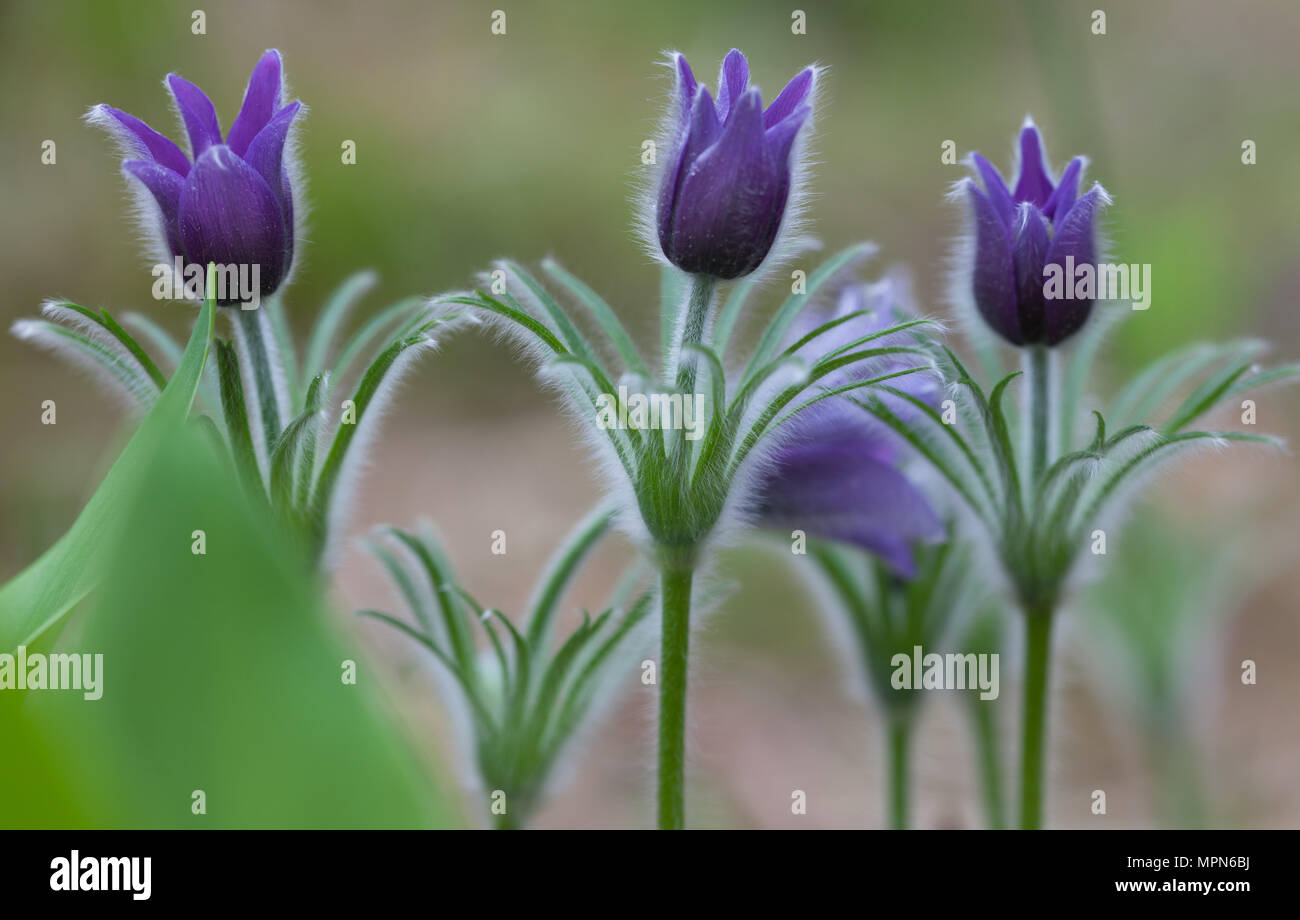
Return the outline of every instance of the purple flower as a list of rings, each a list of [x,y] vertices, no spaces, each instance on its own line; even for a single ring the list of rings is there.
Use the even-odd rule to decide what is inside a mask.
[[[944,525],[921,491],[899,469],[904,450],[895,435],[847,397],[864,394],[850,393],[822,400],[793,418],[760,483],[758,517],[763,525],[784,530],[801,529],[813,536],[855,544],[881,557],[898,574],[909,577],[915,574],[913,545],[943,538]],[[800,351],[813,359],[908,318],[907,289],[900,279],[888,278],[880,282],[846,289],[835,309],[807,319],[792,333],[797,340],[830,320],[868,309],[868,314],[847,321],[807,343]],[[917,362],[891,357],[872,364],[855,364],[823,379],[828,389],[913,366]],[[936,407],[942,395],[942,383],[934,374],[919,372],[895,378],[890,385]],[[919,409],[897,397],[885,396],[890,408],[905,419]],[[864,349],[889,344],[906,344],[906,332],[859,346]]]
[[[1081,328],[1091,313],[1094,301],[1089,297],[1045,297],[1046,266],[1095,265],[1098,253],[1095,222],[1100,209],[1110,203],[1106,191],[1096,184],[1083,196],[1077,194],[1086,160],[1074,157],[1057,183],[1050,174],[1040,133],[1028,118],[1020,134],[1020,169],[1012,192],[996,168],[976,152],[970,162],[982,181],[982,191],[973,179],[966,181],[974,225],[974,258],[972,284],[975,303],[983,319],[1003,338],[1015,345],[1059,344]],[[1067,272],[1063,277],[1067,290],[1075,281]]]
[[[286,278],[292,264],[295,235],[293,191],[294,171],[285,147],[289,132],[302,103],[295,101],[282,106],[283,81],[280,53],[270,49],[259,61],[252,72],[241,109],[224,140],[213,103],[197,86],[173,73],[165,79],[189,138],[190,154],[137,118],[104,104],[94,107],[87,118],[112,132],[128,155],[121,169],[147,191],[146,212],[169,260],[179,256],[186,264],[259,266],[261,296],[272,294]]]
[[[660,181],[657,200],[657,237],[665,258],[684,271],[730,279],[753,273],[768,255],[781,229],[792,187],[792,148],[803,126],[809,122],[816,72],[811,66],[795,76],[765,111],[758,88],[749,86],[748,62],[742,53],[733,49],[725,58],[718,80],[718,95],[715,102],[706,87],[696,81],[684,56],[675,55],[676,95],[672,156]]]

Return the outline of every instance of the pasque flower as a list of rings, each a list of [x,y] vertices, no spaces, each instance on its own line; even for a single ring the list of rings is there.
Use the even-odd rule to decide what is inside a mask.
[[[189,138],[190,154],[138,118],[105,104],[94,107],[87,118],[110,131],[119,140],[128,156],[122,163],[123,172],[146,190],[145,210],[155,235],[166,251],[168,261],[179,256],[187,264],[258,265],[262,297],[272,294],[287,277],[293,259],[295,234],[293,189],[295,173],[286,143],[301,102],[283,103],[282,62],[278,51],[270,50],[259,60],[252,73],[241,108],[224,139],[213,103],[200,88],[174,73],[165,79]]]
[[[816,70],[810,67],[798,73],[764,111],[758,88],[749,86],[748,61],[740,51],[734,49],[726,56],[719,75],[716,101],[704,85],[698,84],[684,56],[676,55],[676,112],[671,126],[672,152],[658,189],[656,229],[663,256],[684,271],[728,280],[754,272],[768,255],[782,227],[792,189],[792,149],[803,127],[810,122]]]
[[[913,545],[943,538],[943,524],[923,494],[899,469],[903,449],[896,436],[854,402],[852,391],[817,403],[791,420],[786,440],[775,450],[761,487],[760,520],[768,526],[801,529],[814,536],[854,544],[879,556],[900,576],[914,575]],[[846,288],[834,309],[803,319],[795,334],[797,340],[824,323],[866,310],[865,315],[848,319],[807,343],[802,350],[824,354],[908,319],[901,307],[907,298],[901,281],[888,277],[880,282]],[[825,387],[834,388],[910,366],[904,361],[886,358],[868,365],[852,365],[823,380]],[[939,403],[942,387],[936,375],[913,373],[890,380],[890,385],[934,407]],[[917,410],[902,398],[882,395],[902,418]]]
[[[977,152],[970,159],[984,189],[972,179],[965,180],[974,227],[973,263],[970,276],[974,301],[982,317],[999,335],[1014,345],[1058,345],[1083,327],[1093,308],[1092,298],[1045,297],[1045,266],[1094,265],[1098,254],[1096,223],[1098,213],[1110,200],[1098,183],[1080,197],[1078,191],[1086,161],[1081,157],[1073,158],[1058,181],[1053,179],[1046,160],[1042,139],[1035,125],[1027,119],[1019,137],[1019,175],[1010,190],[997,169]],[[1066,285],[1074,282],[1066,271]]]

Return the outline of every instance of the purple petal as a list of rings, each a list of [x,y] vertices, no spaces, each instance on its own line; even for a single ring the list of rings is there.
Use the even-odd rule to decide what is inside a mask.
[[[1073,257],[1075,267],[1085,264],[1095,264],[1097,256],[1095,224],[1097,212],[1110,201],[1100,185],[1094,185],[1091,190],[1078,199],[1069,212],[1059,223],[1046,256],[1046,264],[1065,265],[1066,257]],[[1049,302],[1045,320],[1045,340],[1049,346],[1059,344],[1079,329],[1086,321],[1092,309],[1093,300],[1063,299]],[[1072,284],[1074,279],[1066,273],[1066,284]]]
[[[740,97],[717,142],[689,166],[674,210],[673,245],[681,264],[696,265],[698,270],[726,279],[752,272],[767,254],[776,233],[771,220],[785,208],[775,168],[770,159],[762,126],[761,103],[757,90],[749,90]]]
[[[811,107],[805,106],[800,109],[765,132],[765,138],[768,148],[769,159],[776,172],[776,186],[773,199],[782,202],[782,207],[774,210],[770,217],[770,231],[773,237],[779,229],[779,224],[784,215],[784,204],[788,198],[791,178],[790,156],[792,147],[802,128],[811,114]]]
[[[1003,178],[998,170],[986,159],[978,153],[972,153],[972,161],[983,182],[983,188],[999,217],[1010,234],[1010,229],[1015,213],[1015,204]]]
[[[243,156],[254,139],[266,126],[281,105],[282,75],[282,63],[278,50],[268,50],[255,66],[246,89],[241,109],[231,126],[228,138],[228,146],[238,155]]]
[[[988,324],[1012,344],[1024,344],[1018,316],[1015,279],[1010,241],[1006,229],[988,197],[972,181],[968,181],[972,210],[975,239],[973,275],[973,292],[977,308]]]
[[[1042,339],[1044,316],[1044,265],[1050,243],[1049,234],[1044,217],[1037,207],[1026,202],[1020,206],[1015,240],[1012,246],[1013,268],[1015,276],[1020,332],[1026,342],[1036,342]]]
[[[1053,190],[1053,183],[1047,170],[1045,157],[1040,134],[1032,122],[1025,125],[1020,134],[1020,173],[1014,193],[1015,202],[1028,201],[1043,209]]]
[[[719,120],[725,122],[731,115],[748,84],[749,76],[747,60],[739,50],[733,48],[724,59],[719,75],[718,81],[716,109]]]
[[[147,155],[162,166],[183,176],[187,174],[191,164],[182,150],[171,140],[153,129],[143,121],[115,108],[105,105],[96,106],[96,115],[93,120],[105,127],[139,155]],[[107,115],[112,121],[103,118]]]
[[[813,110],[808,106],[803,106],[791,115],[766,130],[765,135],[770,156],[774,165],[779,169],[788,172],[790,151],[799,131]]]
[[[283,188],[283,158],[285,144],[293,119],[301,108],[301,103],[295,101],[275,114],[251,142],[243,159],[263,177],[269,187],[276,192],[278,199]]]
[[[179,227],[179,203],[186,180],[180,174],[154,161],[128,160],[122,163],[123,171],[141,182],[151,194],[158,205],[163,233],[171,255],[182,255],[183,251]]]
[[[186,181],[180,200],[179,215],[180,233],[189,262],[246,265],[259,265],[262,293],[266,296],[275,290],[284,274],[288,234],[284,225],[280,203],[262,176],[223,144],[210,148],[199,158]]]
[[[689,122],[683,136],[680,140],[676,158],[662,182],[658,204],[658,227],[661,246],[671,259],[674,250],[675,227],[674,215],[682,184],[692,165],[699,156],[716,142],[721,132],[721,126],[717,119],[713,103],[707,88],[698,86],[689,114]]]
[[[800,107],[808,96],[813,85],[815,73],[811,66],[793,77],[764,113],[764,127],[770,129]]]
[[[678,110],[678,120],[682,126],[688,123],[697,90],[697,83],[688,62],[682,54],[675,54],[676,83],[675,94],[677,98]]]
[[[301,108],[301,103],[295,101],[278,112],[252,141],[244,158],[265,180],[267,184],[276,194],[281,206],[281,213],[286,233],[286,264],[291,263],[294,240],[293,199],[288,172],[284,167],[284,147],[293,119]]]
[[[1056,188],[1043,209],[1044,213],[1055,225],[1070,211],[1076,201],[1078,190],[1078,186],[1084,164],[1083,157],[1076,157],[1067,166]]]
[[[167,82],[186,128],[191,143],[191,153],[195,161],[211,146],[222,144],[222,138],[219,123],[212,102],[200,88],[176,74],[168,74]]]
[[[761,517],[768,525],[803,529],[815,536],[852,543],[883,556],[893,567],[906,575],[912,572],[909,543],[939,539],[943,534],[943,524],[923,494],[895,466],[874,456],[871,440],[843,440],[834,442],[806,441],[780,449],[774,458],[775,463],[764,481]]]

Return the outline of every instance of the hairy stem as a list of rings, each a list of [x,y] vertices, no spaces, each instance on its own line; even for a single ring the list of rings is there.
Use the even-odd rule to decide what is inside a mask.
[[[660,690],[658,769],[658,812],[660,829],[682,829],[685,825],[684,801],[686,704],[691,592],[693,572],[690,568],[665,565],[661,572],[662,631],[659,680]]]
[[[1051,356],[1047,346],[1035,345],[1027,349],[1029,387],[1030,461],[1030,477],[1028,483],[1032,493],[1048,466],[1051,431]]]
[[[910,757],[912,720],[905,715],[890,720],[888,728],[889,767],[887,792],[890,827],[897,830],[905,830],[909,827]]]
[[[260,310],[246,310],[235,308],[235,312],[242,334],[240,338],[245,350],[244,358],[248,363],[254,381],[268,457],[272,448],[282,429],[267,336],[268,330],[262,319]]]
[[[996,710],[990,703],[976,698],[971,704],[971,718],[978,756],[979,776],[984,805],[986,825],[991,829],[1002,829],[1004,825],[1004,807],[1001,773],[1001,753],[998,741]]]
[[[699,344],[703,341],[717,280],[709,275],[692,275],[684,316],[681,320],[676,345],[676,388],[684,394],[691,394],[694,390],[696,375],[696,359],[685,353],[685,346]]]
[[[1047,714],[1052,621],[1054,612],[1049,608],[1036,609],[1030,608],[1025,610],[1026,638],[1026,667],[1024,684],[1021,777],[1021,804],[1020,825],[1022,829],[1036,829],[1042,826],[1044,793],[1043,785],[1044,755],[1047,737]]]
[[[493,819],[493,829],[500,830],[519,830],[522,826],[522,822],[518,820],[511,814],[507,811],[506,813],[495,815]]]

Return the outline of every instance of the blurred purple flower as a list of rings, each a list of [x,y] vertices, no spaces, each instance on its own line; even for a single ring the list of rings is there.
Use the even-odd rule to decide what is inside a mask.
[[[1019,174],[1012,192],[996,168],[977,152],[971,155],[971,164],[982,180],[983,191],[973,179],[966,180],[974,226],[974,256],[971,281],[975,303],[983,319],[1001,336],[1014,345],[1059,344],[1080,329],[1091,314],[1093,299],[1045,298],[1044,291],[1046,265],[1066,266],[1070,256],[1074,266],[1095,264],[1098,254],[1096,216],[1111,201],[1102,187],[1096,183],[1084,196],[1077,195],[1086,160],[1077,156],[1067,166],[1058,183],[1052,180],[1039,130],[1028,118],[1020,133]],[[1066,273],[1066,284],[1073,284],[1073,278]]]
[[[683,271],[731,280],[755,271],[770,252],[783,222],[792,185],[791,151],[802,127],[810,121],[816,72],[811,66],[795,76],[765,111],[757,87],[749,87],[748,61],[740,51],[733,49],[725,58],[718,79],[718,95],[715,103],[706,87],[696,81],[684,56],[675,55],[676,103],[672,156],[658,188],[656,225],[659,244],[666,258]]]
[[[282,106],[282,64],[279,52],[271,49],[259,61],[252,72],[241,109],[224,141],[213,103],[197,86],[173,73],[165,79],[188,135],[191,155],[142,121],[116,108],[101,104],[93,108],[87,118],[114,134],[129,157],[121,164],[125,175],[138,181],[149,194],[147,212],[170,258],[179,257],[187,264],[259,265],[261,296],[272,294],[286,278],[293,260],[295,232],[293,190],[294,169],[286,149],[289,130],[302,105],[296,101]]]
[[[768,527],[803,530],[812,536],[855,544],[881,557],[899,576],[914,576],[913,544],[938,540],[944,536],[944,525],[923,494],[898,468],[905,454],[897,436],[847,397],[861,394],[851,393],[825,399],[794,417],[760,484],[759,522]],[[826,322],[863,310],[871,312],[845,322],[807,343],[799,352],[813,359],[911,317],[906,283],[895,277],[846,289],[835,308],[815,316],[804,315],[792,335],[796,341]],[[823,379],[829,389],[912,366],[917,362],[892,357],[868,364],[855,364]],[[919,371],[890,380],[890,385],[937,408],[944,390],[937,375]],[[885,395],[890,408],[905,420],[920,410],[903,400]],[[906,344],[907,332],[861,345],[864,349],[889,344]]]

